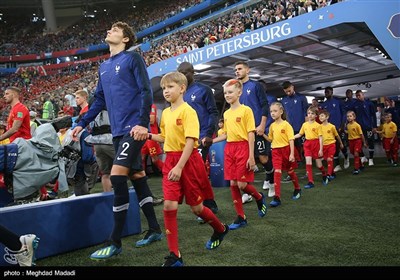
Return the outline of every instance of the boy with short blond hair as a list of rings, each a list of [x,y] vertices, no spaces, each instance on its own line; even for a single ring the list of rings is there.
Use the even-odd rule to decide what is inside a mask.
[[[224,179],[230,181],[230,187],[234,205],[237,216],[233,223],[228,226],[231,231],[247,225],[247,220],[244,211],[242,203],[241,191],[255,198],[258,209],[258,215],[263,218],[267,212],[267,207],[264,195],[256,190],[252,183],[254,180],[254,169],[256,165],[254,157],[254,144],[256,127],[253,112],[251,108],[240,103],[240,97],[242,93],[243,86],[240,80],[232,79],[226,82],[223,86],[225,99],[230,106],[228,110],[224,112],[224,125],[223,129],[225,133],[213,139],[214,143],[227,139],[227,143],[224,152]]]
[[[343,149],[343,144],[339,135],[334,125],[328,122],[330,114],[326,109],[319,111],[319,120],[322,122],[319,128],[322,136],[323,142],[323,157],[327,162],[328,168],[327,166],[328,171],[326,176],[323,176],[323,185],[327,185],[329,181],[335,178],[336,176],[334,172],[334,157],[336,149],[336,138],[340,145],[340,149]]]
[[[162,78],[160,83],[165,100],[171,103],[171,107],[164,109],[161,119],[160,125],[161,133],[157,135],[155,134],[148,134],[148,138],[158,142],[164,142],[164,149],[166,156],[163,171],[163,178],[162,182],[164,197],[164,217],[165,229],[170,255],[165,258],[166,260],[163,266],[183,266],[183,261],[179,250],[178,241],[178,231],[177,216],[178,204],[182,203],[183,197],[185,197],[186,203],[190,206],[193,213],[202,219],[214,229],[214,233],[206,244],[206,248],[211,250],[218,247],[229,230],[228,226],[222,223],[209,208],[203,206],[204,197],[201,188],[202,185],[207,183],[208,179],[204,165],[201,157],[197,150],[199,134],[199,123],[196,111],[182,99],[187,87],[187,79],[182,73],[176,72],[172,72],[167,74]]]

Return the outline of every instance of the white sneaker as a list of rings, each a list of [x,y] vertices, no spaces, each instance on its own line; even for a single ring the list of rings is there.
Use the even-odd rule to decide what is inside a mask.
[[[373,159],[369,159],[368,164],[369,162],[369,166],[374,166],[374,162]]]
[[[345,158],[344,163],[344,169],[345,169],[349,168],[350,165],[349,156]]]
[[[35,252],[39,244],[39,238],[35,236],[37,235],[32,234],[28,234],[20,237],[20,241],[22,245],[21,249],[17,252],[16,252],[15,256],[20,266],[30,266],[35,265],[34,260],[35,262]]]
[[[242,203],[244,204],[252,201],[253,200],[252,196],[247,194],[248,193],[244,193],[242,196]]]
[[[274,184],[270,184],[270,187],[268,193],[268,197],[274,197],[275,195],[275,188]]]
[[[269,189],[270,188],[270,184],[269,181],[264,181],[263,187],[261,187],[265,190]]]
[[[338,166],[335,166],[334,171],[335,172],[341,171],[342,169],[340,165],[336,165]]]
[[[368,160],[365,156],[361,158],[361,162],[364,163],[368,162]]]

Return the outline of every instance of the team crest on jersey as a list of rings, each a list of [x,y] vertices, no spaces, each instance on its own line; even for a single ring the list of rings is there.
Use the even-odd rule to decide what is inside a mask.
[[[285,129],[281,129],[281,133],[284,134],[285,133]]]
[[[336,104],[333,104],[333,107],[336,107]]]
[[[18,118],[22,118],[23,117],[23,113],[21,112],[17,112],[17,116]]]
[[[183,123],[182,119],[176,119],[176,125],[180,126],[180,125],[184,124]]]
[[[247,89],[247,95],[250,95],[251,91],[250,89]]]
[[[237,117],[236,120],[236,122],[241,122],[241,117]]]
[[[120,65],[116,65],[115,68],[115,73],[118,74],[119,74],[120,69]]]
[[[327,130],[327,133],[330,134],[332,132],[329,130]]]
[[[191,97],[190,97],[192,102],[194,102],[196,98],[196,95],[192,94]]]
[[[295,105],[297,102],[297,100],[294,100]]]
[[[312,128],[312,131],[315,132],[315,128]]]

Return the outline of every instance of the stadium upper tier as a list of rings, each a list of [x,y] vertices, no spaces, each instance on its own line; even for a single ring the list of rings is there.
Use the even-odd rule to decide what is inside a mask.
[[[365,43],[373,41],[379,43],[377,39],[367,26],[346,24],[337,27],[333,26],[340,23],[343,16],[347,16],[341,7],[347,8],[345,4],[362,5],[371,1],[350,1],[324,8],[321,12],[308,12],[303,16],[295,17],[290,19],[276,21],[276,14],[282,14],[283,8],[279,4],[275,10],[269,7],[275,7],[271,1],[267,7],[259,3],[257,8],[241,12],[236,12],[224,18],[228,21],[244,23],[247,18],[260,19],[261,23],[269,11],[271,22],[266,26],[258,26],[248,21],[243,33],[231,34],[225,38],[209,34],[213,31],[225,34],[230,34],[229,28],[225,30],[225,21],[211,21],[203,25],[204,29],[200,27],[176,33],[179,37],[170,37],[170,43],[160,43],[160,49],[143,53],[146,60],[149,65],[148,71],[151,78],[158,77],[167,72],[176,70],[177,65],[183,61],[189,61],[195,64],[207,63],[211,68],[204,70],[197,70],[197,78],[216,89],[216,97],[220,98],[221,90],[218,86],[222,80],[232,76],[232,64],[238,60],[248,60],[251,64],[254,77],[268,82],[268,89],[280,93],[280,80],[285,79],[294,81],[300,90],[304,89],[309,92],[322,87],[331,82],[351,84],[379,79],[398,77],[398,55],[391,55],[393,60],[380,58],[371,47]],[[46,71],[51,68],[47,74],[59,73],[61,67],[69,66],[73,68],[81,64],[90,63],[97,66],[106,56],[96,61],[97,57],[82,61],[40,66]],[[188,36],[199,36],[200,30],[205,30],[207,36],[203,47],[187,48]],[[25,86],[30,93],[31,84],[25,84],[23,75],[32,70],[37,76],[43,70],[39,67],[13,75],[13,83]],[[256,36],[277,36],[281,37],[272,39],[254,44],[249,42],[255,42]],[[171,52],[177,38],[186,45],[177,47],[182,52]],[[365,15],[359,15],[357,22],[365,21]],[[388,32],[387,22],[382,32],[385,37]],[[287,35],[285,30],[287,26],[291,26],[291,34]],[[346,37],[346,32],[350,32],[352,39]],[[167,51],[164,47],[170,52],[170,58],[166,55]],[[325,29],[321,29],[318,24],[323,24]],[[386,48],[392,51],[390,43]],[[316,21],[312,24],[306,24],[310,21]],[[328,14],[336,10],[336,14]],[[378,67],[380,71],[372,71]],[[353,17],[346,22],[352,22]],[[156,78],[153,84],[158,84]],[[155,96],[160,93],[155,90]],[[167,58],[166,62],[159,63]]]
[[[41,21],[32,22],[31,18],[25,16],[15,17],[11,17],[3,16],[4,20],[0,20],[0,62],[25,61],[29,61],[42,60],[50,58],[55,58],[67,55],[77,55],[100,50],[107,50],[107,46],[104,43],[105,33],[112,23],[119,20],[125,21],[131,24],[136,30],[138,38],[142,38],[169,26],[180,23],[188,18],[201,12],[208,11],[216,5],[222,5],[227,1],[217,0],[209,0],[205,1],[197,0],[179,0],[172,3],[158,1],[145,1],[134,9],[131,7],[118,7],[96,11],[96,17],[85,16],[70,26],[60,27],[58,32],[50,34],[42,34],[45,27],[45,22]]]
[[[226,15],[227,8],[214,13],[218,16],[211,16],[212,19],[193,28],[187,28],[171,34],[163,39],[151,43],[152,47],[142,53],[148,66],[159,61],[229,38],[233,37],[242,33],[260,28],[274,23],[324,6],[326,4],[314,5],[309,4],[307,11],[302,1],[294,1],[286,6],[282,5],[279,1],[255,1],[257,3],[251,6],[238,6]],[[97,61],[95,57],[107,53],[108,49],[106,43],[96,44],[103,41],[104,33],[109,27],[108,23],[113,22],[114,14],[121,13],[108,11],[103,16],[94,19],[88,18],[83,19],[84,24],[74,25],[70,29],[62,31],[56,35],[46,35],[38,41],[35,35],[25,37],[22,43],[16,49],[15,44],[6,43],[1,45],[11,53],[9,55],[0,57],[0,63],[31,61],[42,61],[44,68],[59,68],[68,66],[74,63],[81,63],[82,58],[88,58],[92,61]],[[46,50],[38,54],[23,55],[18,54],[29,46],[42,47]],[[8,67],[0,71],[13,73],[18,70],[13,67]],[[68,46],[68,50],[52,51],[59,45]],[[130,13],[127,17],[128,22],[136,22]],[[85,48],[76,48],[80,45],[85,45]],[[57,64],[57,66],[48,67],[49,64]],[[241,3],[254,1],[238,1]],[[88,45],[84,43],[88,41],[92,43]],[[83,31],[80,26],[84,26]],[[14,53],[19,55],[10,55]]]

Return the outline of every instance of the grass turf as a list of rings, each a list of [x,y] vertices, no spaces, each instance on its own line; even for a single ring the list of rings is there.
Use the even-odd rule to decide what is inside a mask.
[[[293,186],[291,182],[282,184],[282,205],[276,208],[268,208],[268,214],[263,218],[258,217],[256,203],[252,202],[244,205],[248,221],[248,226],[228,233],[220,247],[212,251],[205,249],[205,244],[212,234],[211,227],[199,224],[187,205],[181,205],[178,212],[179,232],[179,244],[185,266],[400,266],[400,224],[399,220],[400,208],[399,200],[400,196],[399,182],[400,168],[390,167],[383,158],[375,159],[375,167],[367,167],[360,175],[351,175],[352,168],[337,173],[337,178],[326,186],[322,186],[321,175],[314,175],[316,188],[304,190],[303,186],[307,183],[307,179],[299,179],[302,190],[302,198],[297,201],[292,201]],[[121,254],[105,261],[96,262],[89,259],[90,254],[101,246],[95,246],[36,261],[38,266],[159,266],[164,262],[163,257],[168,255],[168,251],[166,239],[142,248],[135,248],[134,243],[145,234],[123,238],[123,250]],[[233,222],[235,215],[229,188],[214,188],[215,196],[220,210],[218,216],[225,224]],[[148,181],[155,196],[162,196],[161,177],[153,177]],[[255,185],[261,192],[264,173],[257,173]],[[156,206],[155,210],[159,221],[163,228],[163,219],[162,206]],[[304,165],[297,170],[299,177],[305,174]],[[142,213],[142,229],[148,228]],[[94,191],[102,191],[99,184]],[[41,244],[41,246],[51,246],[51,244]]]

